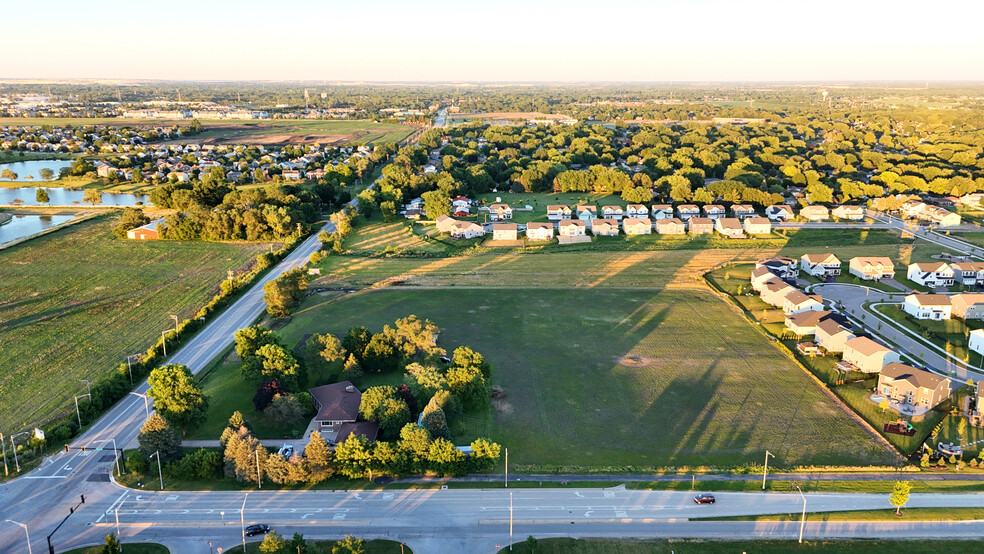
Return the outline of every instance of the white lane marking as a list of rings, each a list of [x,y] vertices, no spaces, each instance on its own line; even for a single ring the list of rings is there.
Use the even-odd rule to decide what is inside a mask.
[[[621,518],[625,518],[627,517],[627,513],[624,511],[616,511],[616,517]]]
[[[592,511],[587,511],[586,513],[585,511],[584,517],[590,517],[590,515],[594,512]]]
[[[383,500],[391,500],[395,497],[394,493],[384,493],[383,498]]]
[[[336,513],[333,518],[333,520],[338,521],[344,520],[347,514],[343,513]]]
[[[612,491],[604,491],[604,498],[613,498],[615,497],[615,493]]]
[[[584,498],[584,496],[582,493],[575,491],[574,493],[576,497],[580,498]]]
[[[24,476],[23,479],[65,479],[69,476]]]

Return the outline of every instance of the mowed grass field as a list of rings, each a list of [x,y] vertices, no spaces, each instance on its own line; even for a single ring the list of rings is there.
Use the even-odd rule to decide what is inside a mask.
[[[725,303],[705,290],[645,290],[595,287],[576,289],[519,288],[507,289],[449,287],[434,289],[393,289],[361,292],[340,297],[315,295],[309,298],[281,331],[291,346],[313,331],[343,334],[351,327],[364,324],[374,331],[408,313],[433,320],[443,330],[439,344],[450,350],[464,343],[483,353],[494,364],[493,384],[503,386],[506,396],[489,409],[451,419],[455,443],[465,444],[477,436],[488,436],[509,448],[512,466],[515,471],[640,471],[665,467],[732,466],[759,462],[766,448],[776,454],[778,465],[831,464],[887,464],[894,458],[827,398],[805,373],[770,345],[767,339]],[[625,361],[624,356],[637,356],[639,361]]]
[[[256,254],[270,248],[265,244],[115,240],[110,231],[118,218],[107,215],[0,252],[0,429],[10,432],[24,429],[73,408],[73,395],[85,392],[85,385],[78,379],[95,379],[116,367],[128,355],[143,352],[168,328],[174,328],[170,313],[185,320],[218,291],[218,285],[228,272],[253,262]]]

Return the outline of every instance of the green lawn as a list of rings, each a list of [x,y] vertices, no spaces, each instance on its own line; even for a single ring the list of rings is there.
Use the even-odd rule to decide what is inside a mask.
[[[716,466],[729,467],[758,461],[766,447],[777,454],[785,467],[803,464],[886,464],[894,458],[825,398],[808,377],[722,301],[700,290],[662,291],[607,289],[443,289],[384,290],[339,297],[311,297],[282,331],[289,346],[312,332],[345,333],[349,327],[364,324],[377,332],[384,324],[411,313],[434,320],[442,329],[441,344],[449,350],[464,343],[485,354],[495,366],[493,382],[503,387],[507,396],[489,410],[453,418],[452,431],[458,444],[486,435],[510,448],[513,468],[518,471],[639,471],[645,468]],[[639,362],[619,363],[624,355],[642,356]]]
[[[969,540],[960,541],[956,540],[893,541],[881,540],[805,541],[801,544],[794,540],[752,540],[744,541],[722,540],[672,539],[647,540],[631,539],[587,539],[552,538],[537,540],[533,549],[525,541],[514,543],[512,550],[514,554],[731,554],[743,553],[766,554],[783,554],[789,552],[823,552],[827,554],[869,554],[875,552],[905,552],[909,554],[936,554],[942,551],[963,552],[974,552],[984,547],[984,542]]]
[[[256,254],[268,249],[267,244],[242,244],[201,242],[133,241],[115,239],[110,232],[116,221],[116,216],[103,216],[0,252],[0,387],[0,428],[9,432],[26,429],[74,407],[73,395],[86,392],[81,379],[93,380],[115,368],[128,355],[145,351],[167,329],[173,327],[172,313],[185,320],[214,295],[227,271],[252,262]]]
[[[984,358],[979,354],[970,351],[968,347],[968,335],[971,330],[984,328],[984,322],[977,320],[966,321],[958,319],[953,319],[936,321],[932,320],[918,320],[903,311],[900,305],[882,305],[873,307],[879,314],[919,335],[923,340],[929,342],[962,360],[974,366],[979,367],[984,363]]]
[[[831,512],[807,512],[806,517],[810,522],[823,521],[933,521],[946,521],[979,520],[984,519],[984,508],[915,508],[902,510],[902,516],[897,516],[893,507],[880,510],[866,510]],[[744,516],[709,518],[696,518],[711,521],[801,521],[802,512],[794,513],[753,516]]]
[[[169,554],[170,550],[161,544],[153,543],[133,543],[123,542],[121,552],[124,554]],[[100,554],[104,545],[97,545],[94,546],[78,548],[63,552],[65,554]]]

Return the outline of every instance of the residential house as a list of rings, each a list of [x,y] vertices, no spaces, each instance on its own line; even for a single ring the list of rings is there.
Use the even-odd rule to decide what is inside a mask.
[[[824,280],[841,274],[841,261],[833,254],[828,253],[826,254],[804,254],[800,259],[800,270],[818,279]]]
[[[977,192],[975,193],[969,193],[959,198],[959,203],[965,206],[976,208],[981,208],[981,200],[984,199],[984,193]]]
[[[621,206],[613,205],[602,206],[602,217],[608,219],[617,219],[619,220],[626,215],[626,213]]]
[[[667,204],[655,204],[650,206],[650,216],[655,220],[666,219],[674,217],[673,214],[673,209],[671,205]]]
[[[832,210],[832,215],[840,219],[851,220],[861,220],[864,218],[865,212],[864,208],[860,206],[839,205]]]
[[[816,331],[816,326],[824,319],[831,316],[832,312],[824,310],[806,310],[787,315],[785,318],[785,328],[798,336],[814,335]]]
[[[972,351],[982,355],[984,355],[984,329],[975,329],[969,333],[969,343],[968,348]],[[980,411],[984,411],[984,406],[978,403],[977,408]],[[979,381],[978,392],[980,392],[981,385]]]
[[[948,296],[940,294],[922,294],[914,293],[906,296],[902,305],[903,311],[918,319],[941,320],[948,320],[951,316],[952,307],[951,302]]]
[[[586,236],[586,225],[584,221],[571,219],[573,220],[567,220],[561,221],[558,227],[558,234],[561,236]]]
[[[467,217],[471,212],[471,203],[469,199],[463,196],[459,196],[451,201],[451,210],[454,216],[459,217]]]
[[[797,275],[797,261],[793,258],[782,256],[774,256],[769,258],[756,261],[755,268],[766,267],[782,279],[791,281],[795,279]]]
[[[753,217],[757,215],[754,207],[749,204],[734,204],[731,208],[732,216],[737,218],[742,219],[749,217]]]
[[[577,218],[586,223],[593,219],[597,219],[598,215],[597,207],[593,205],[578,205],[575,210]]]
[[[950,296],[951,310],[951,316],[965,320],[977,320],[984,319],[984,294],[978,293],[961,293]]]
[[[769,267],[761,266],[756,268],[751,272],[750,281],[752,289],[760,293],[764,284],[774,279],[779,281],[780,279]]]
[[[619,233],[619,222],[615,219],[608,218],[606,219],[594,219],[589,222],[590,227],[593,235],[598,236],[617,236]]]
[[[314,419],[317,424],[317,430],[327,440],[334,442],[341,425],[345,423],[355,423],[358,418],[362,394],[351,382],[347,381],[321,386],[309,389],[316,414]]]
[[[771,233],[771,223],[769,219],[762,217],[751,216],[744,219],[743,223],[744,231],[750,235],[767,235]]]
[[[802,208],[799,215],[807,220],[815,222],[823,221],[829,219],[829,211],[826,207],[818,205],[809,205]]]
[[[960,225],[961,221],[960,215],[940,207],[932,206],[924,210],[924,216],[932,222],[936,224],[940,227],[951,227]]]
[[[692,217],[696,217],[700,215],[700,209],[696,205],[692,204],[683,204],[676,207],[679,218],[685,221],[689,220]]]
[[[799,290],[786,294],[783,300],[783,311],[786,316],[805,311],[818,311],[823,310],[824,306],[820,295],[813,295],[807,294]]]
[[[888,363],[880,370],[877,389],[880,394],[908,405],[921,407],[929,409],[935,407],[946,400],[951,394],[951,383],[949,379],[931,372],[900,363]]]
[[[708,218],[698,217],[693,217],[687,220],[688,229],[688,233],[694,235],[709,234],[713,232],[714,228],[714,221]]]
[[[512,219],[513,215],[512,209],[509,205],[501,203],[496,203],[489,206],[489,216],[492,221],[495,221]]]
[[[782,307],[786,296],[791,293],[798,290],[784,281],[777,278],[766,282],[761,286],[760,296],[763,301],[775,307]]]
[[[531,241],[547,241],[552,240],[554,232],[554,227],[552,223],[548,222],[531,222],[527,224],[526,231],[527,239]]]
[[[736,218],[719,217],[715,220],[714,227],[716,231],[730,238],[742,238],[745,236],[741,221]]]
[[[979,380],[976,386],[976,391],[973,397],[973,406],[970,415],[970,420],[971,424],[979,427],[984,426],[984,387]],[[984,337],[984,330],[976,330],[981,332],[981,337]]]
[[[844,344],[843,361],[849,363],[858,371],[866,373],[879,373],[886,364],[900,361],[900,356],[896,351],[867,337],[861,336],[847,340]]]
[[[652,230],[652,222],[647,218],[644,219],[640,218],[626,218],[622,220],[623,231],[624,231],[626,235],[638,235],[651,234]]]
[[[954,272],[950,266],[944,262],[929,262],[927,263],[912,263],[908,265],[907,274],[908,279],[918,284],[932,288],[943,286],[950,286],[954,284]]]
[[[458,221],[445,214],[442,214],[435,219],[435,223],[437,231],[443,233],[450,233],[452,227]]]
[[[714,204],[708,204],[703,207],[703,212],[705,217],[715,220],[719,218],[725,217],[726,211],[724,207],[720,205]]]
[[[144,240],[156,240],[160,238],[159,233],[159,229],[166,227],[164,223],[166,219],[163,218],[152,221],[145,225],[127,231],[127,239]]]
[[[784,204],[779,204],[767,207],[765,211],[766,217],[773,221],[782,222],[794,217],[793,209],[789,206]]]
[[[474,222],[466,221],[456,221],[451,225],[450,232],[451,238],[460,239],[469,239],[484,236],[485,232],[482,226]]]
[[[493,236],[492,240],[497,241],[513,241],[518,240],[518,225],[513,223],[494,223],[492,226]]]
[[[626,208],[625,214],[627,217],[642,218],[649,218],[649,212],[648,208],[644,205],[640,204],[629,204]]]
[[[849,263],[849,273],[858,277],[864,280],[879,280],[883,278],[890,278],[894,277],[894,264],[889,257],[853,257]]]
[[[950,266],[954,273],[954,282],[966,286],[978,286],[984,284],[984,263],[980,262],[950,262]]]
[[[928,206],[925,203],[915,199],[911,199],[902,203],[899,210],[901,215],[906,218],[918,218]]]
[[[331,441],[332,444],[338,444],[342,443],[352,435],[360,435],[365,437],[368,442],[374,442],[378,436],[379,428],[378,424],[373,422],[345,422],[339,425],[334,440]]]
[[[304,176],[304,172],[300,170],[296,169],[287,169],[282,172],[283,179],[296,181],[301,180]]]
[[[660,219],[655,222],[656,232],[662,235],[666,234],[671,235],[681,235],[686,233],[686,224],[678,218],[670,218],[668,219]]]
[[[572,215],[572,210],[566,205],[547,205],[547,218],[551,221],[555,221],[571,219]]]
[[[850,328],[833,318],[825,318],[818,322],[815,329],[815,340],[818,345],[822,347],[828,352],[836,353],[844,351],[846,342],[855,337]]]

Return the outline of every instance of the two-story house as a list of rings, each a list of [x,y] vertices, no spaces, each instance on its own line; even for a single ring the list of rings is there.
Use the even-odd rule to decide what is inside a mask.
[[[688,220],[687,219],[688,231],[691,235],[709,234],[713,232],[714,228],[714,221],[708,218],[698,217],[693,217]]]
[[[649,212],[648,208],[644,205],[640,204],[628,204],[626,208],[625,213],[626,217],[641,218],[649,218]]]
[[[900,361],[900,356],[896,351],[882,344],[867,337],[861,336],[849,339],[844,344],[843,361],[848,363],[857,371],[868,373],[879,373],[886,364]]]
[[[492,225],[493,236],[492,240],[497,241],[513,241],[518,240],[518,225],[514,223],[496,223]]]
[[[801,256],[799,266],[801,271],[818,279],[824,280],[828,278],[837,276],[841,274],[841,261],[833,254],[828,253],[824,254],[805,254]]]
[[[677,207],[677,211],[679,218],[685,221],[689,220],[692,217],[696,217],[700,215],[700,209],[696,205],[692,204],[682,204]]]
[[[754,216],[746,216],[742,223],[743,224],[744,232],[750,235],[769,235],[771,232],[771,223],[769,219],[763,217],[759,217],[752,215]]]
[[[548,222],[527,222],[526,233],[527,239],[531,241],[548,241],[552,240],[554,232],[554,227],[552,223]]]
[[[654,220],[667,219],[674,217],[674,214],[672,206],[668,204],[655,204],[650,206],[650,215]]]
[[[835,353],[843,352],[847,341],[855,337],[850,328],[833,318],[825,318],[818,322],[815,329],[815,337],[816,343],[828,352]]]
[[[571,219],[572,220],[565,220],[560,222],[558,228],[558,234],[561,236],[586,236],[586,229],[587,225],[584,221]]]
[[[778,204],[767,207],[765,211],[766,217],[773,221],[782,222],[793,218],[794,214],[793,210],[790,206],[783,204]]]
[[[950,296],[951,310],[951,316],[957,318],[965,320],[977,320],[984,319],[984,294],[980,293],[960,293]]]
[[[839,205],[832,210],[832,215],[840,219],[849,220],[863,220],[865,213],[864,207],[859,206]]]
[[[594,219],[590,221],[590,227],[593,235],[598,236],[617,236],[619,232],[619,222],[615,219],[607,218],[609,219]]]
[[[783,300],[783,313],[787,316],[805,311],[821,311],[824,307],[821,296],[807,294],[799,290],[796,290],[787,294]]]
[[[652,230],[652,222],[647,218],[628,218],[628,217],[622,220],[622,224],[623,230],[626,235],[638,235],[651,234]]]
[[[726,213],[724,206],[715,204],[708,204],[703,207],[703,212],[705,217],[716,220],[716,219],[725,217]]]
[[[740,220],[733,218],[719,217],[713,221],[715,221],[714,226],[717,232],[729,238],[742,238],[745,236],[743,227]]]
[[[949,379],[931,372],[900,363],[889,363],[882,368],[879,374],[877,390],[880,394],[911,406],[917,406],[929,409],[934,407],[945,401],[951,394],[951,383]]]
[[[885,278],[893,278],[895,273],[894,264],[889,257],[853,257],[849,263],[849,273],[858,277],[864,280],[879,280]]]
[[[802,208],[799,215],[807,220],[815,222],[823,221],[829,219],[829,211],[826,207],[818,205],[809,205]]]
[[[954,285],[954,271],[946,262],[923,262],[909,264],[907,270],[907,278],[916,283],[931,288],[950,286]]]
[[[783,279],[791,281],[795,279],[797,275],[798,264],[796,259],[783,256],[774,256],[769,258],[759,260],[755,262],[755,268],[766,267],[778,276]]]
[[[950,299],[948,296],[940,294],[922,294],[914,293],[906,296],[902,305],[903,311],[918,319],[939,320],[947,320],[951,318],[952,307]]]
[[[609,219],[615,219],[619,220],[626,215],[626,213],[621,206],[613,205],[604,205],[601,210],[602,214],[602,218]]]
[[[509,205],[501,203],[497,203],[489,205],[489,216],[492,221],[508,220],[513,218],[513,210]]]
[[[953,272],[953,278],[955,283],[967,286],[979,286],[984,284],[984,262],[951,262],[949,265]]]
[[[551,221],[556,221],[570,219],[572,218],[572,211],[568,205],[547,205],[547,218]]]
[[[734,204],[731,208],[732,216],[737,218],[742,219],[749,217],[753,217],[757,215],[754,207],[749,204]]]
[[[678,218],[669,218],[667,219],[660,219],[655,221],[656,232],[661,235],[681,235],[686,233],[686,224]]]
[[[814,335],[818,324],[827,317],[831,316],[832,312],[824,310],[805,310],[785,316],[785,328],[789,331],[799,336]]]

